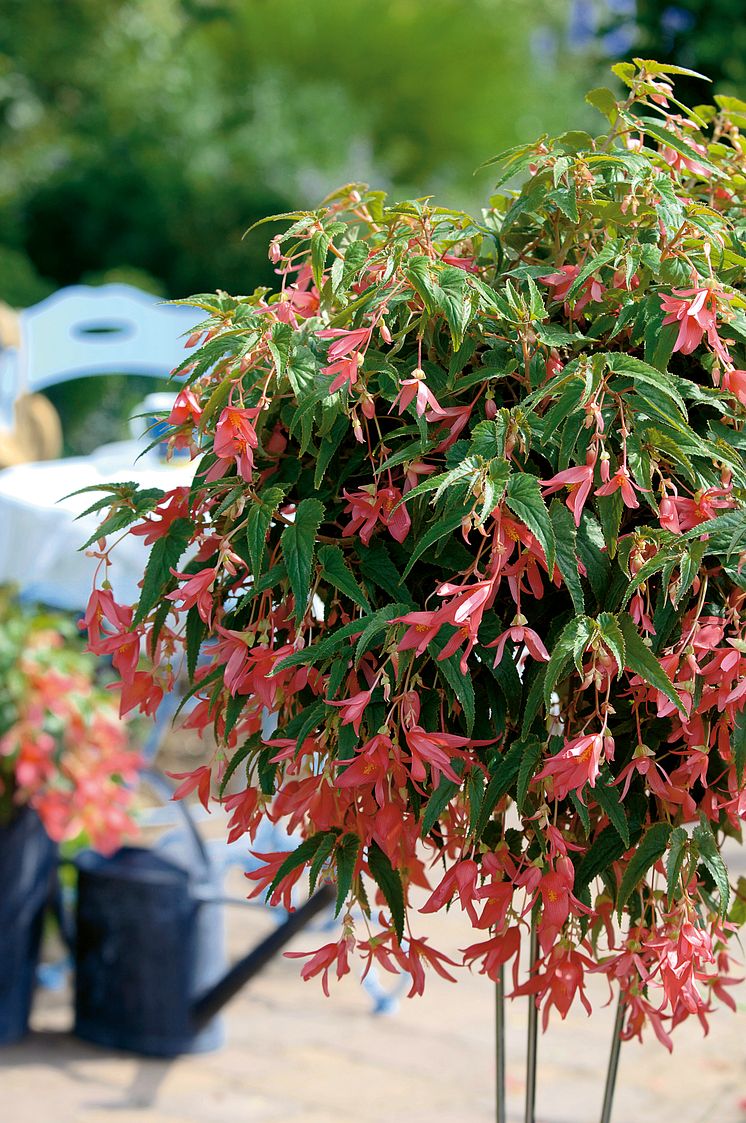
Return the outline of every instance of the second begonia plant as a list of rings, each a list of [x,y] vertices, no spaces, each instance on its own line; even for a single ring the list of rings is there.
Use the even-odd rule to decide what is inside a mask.
[[[179,791],[224,801],[232,837],[253,836],[264,816],[301,833],[298,849],[263,856],[254,891],[288,904],[302,875],[335,881],[343,935],[307,956],[302,976],[346,974],[354,958],[412,976],[412,993],[422,992],[427,968],[451,978],[456,964],[426,939],[427,914],[453,905],[466,911],[474,932],[462,960],[496,980],[507,966],[512,989],[565,1016],[591,971],[601,971],[624,998],[624,1036],[640,1036],[647,1023],[667,1046],[673,1026],[693,1014],[705,1022],[717,999],[731,1004],[728,941],[742,910],[721,854],[725,838],[739,839],[746,803],[745,631],[746,361],[746,104],[724,97],[694,111],[677,102],[672,85],[677,68],[640,60],[614,67],[627,96],[596,89],[587,98],[609,121],[604,136],[569,131],[500,156],[497,192],[479,220],[423,200],[395,203],[364,187],[346,187],[313,211],[295,213],[269,247],[279,290],[191,297],[204,316],[178,375],[185,381],[170,417],[172,442],[199,458],[193,485],[163,493],[113,483],[99,503],[104,541],[126,528],[153,544],[137,606],[116,606],[105,578],[93,593],[87,619],[92,649],[110,652],[122,679],[123,707],[152,711],[184,662],[195,701],[186,724],[216,731],[214,760],[183,778]],[[533,923],[540,952],[527,977],[519,970],[520,948]],[[112,558],[101,541],[102,574]]]

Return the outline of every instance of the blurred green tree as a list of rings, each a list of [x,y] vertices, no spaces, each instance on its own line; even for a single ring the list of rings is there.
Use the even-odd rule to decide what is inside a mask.
[[[470,0],[380,0],[374,5],[357,0],[287,0],[281,5],[262,0],[46,0],[5,0],[0,30],[0,249],[27,258],[24,285],[0,273],[0,297],[16,302],[25,294],[130,266],[146,273],[170,296],[224,286],[243,292],[270,278],[263,237],[241,241],[244,230],[260,216],[317,200],[340,182],[373,179],[401,192],[448,192],[452,201],[468,203],[485,194],[485,182],[471,180],[472,168],[499,149],[546,130],[561,130],[567,109],[585,83],[581,65],[563,66],[567,0]]]

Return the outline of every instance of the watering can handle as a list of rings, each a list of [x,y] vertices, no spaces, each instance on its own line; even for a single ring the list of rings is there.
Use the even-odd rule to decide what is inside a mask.
[[[207,869],[212,865],[207,848],[198,828],[189,806],[184,799],[175,802],[183,818],[187,830],[201,861]],[[150,786],[153,791],[167,802],[172,800],[174,789],[167,779],[156,769],[144,769],[140,777]]]

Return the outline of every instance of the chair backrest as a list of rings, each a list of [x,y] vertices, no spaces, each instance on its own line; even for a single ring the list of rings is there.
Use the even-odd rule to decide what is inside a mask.
[[[31,393],[73,378],[96,374],[127,373],[165,378],[185,357],[183,336],[189,333],[202,315],[196,308],[163,304],[159,298],[124,284],[111,284],[98,287],[72,286],[60,291],[20,314],[21,342],[20,348],[21,374],[25,379],[25,390]]]
[[[18,349],[8,348],[0,356],[0,425],[11,423],[13,402],[21,393],[32,393],[75,378],[104,374],[135,374],[164,378],[185,358],[184,339],[202,316],[198,309],[163,304],[159,298],[124,284],[108,284],[99,287],[73,286],[60,290],[38,304],[19,313],[20,343]]]

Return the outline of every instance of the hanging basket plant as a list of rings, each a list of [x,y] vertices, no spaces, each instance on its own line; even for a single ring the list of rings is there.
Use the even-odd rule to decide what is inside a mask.
[[[721,846],[739,836],[746,805],[746,617],[746,459],[746,265],[744,104],[727,97],[692,112],[677,101],[671,85],[678,68],[640,61],[614,67],[627,96],[596,89],[587,98],[609,121],[604,136],[569,131],[496,157],[497,191],[478,220],[423,200],[395,203],[363,187],[346,187],[313,211],[295,213],[269,247],[279,291],[191,297],[204,314],[195,350],[176,373],[186,379],[170,418],[174,446],[190,445],[199,461],[192,487],[161,493],[113,483],[99,503],[102,540],[128,529],[153,544],[136,607],[117,606],[105,580],[94,592],[87,617],[92,650],[110,652],[122,679],[123,707],[152,711],[183,661],[195,700],[187,725],[214,728],[219,746],[213,761],[185,777],[180,792],[221,799],[230,813],[230,837],[253,836],[263,817],[283,820],[304,839],[292,852],[263,856],[254,891],[287,904],[303,874],[336,881],[344,935],[309,955],[302,976],[346,974],[353,957],[412,975],[412,994],[423,990],[427,968],[452,978],[456,964],[428,942],[426,914],[457,905],[475,930],[462,958],[495,980],[507,965],[514,994],[534,994],[545,1015],[583,1001],[585,973],[600,970],[625,997],[624,1036],[640,1036],[647,1024],[667,1046],[674,1025],[729,1000],[729,939],[744,905],[732,894]],[[518,971],[520,947],[533,922],[539,955],[527,979]]]

